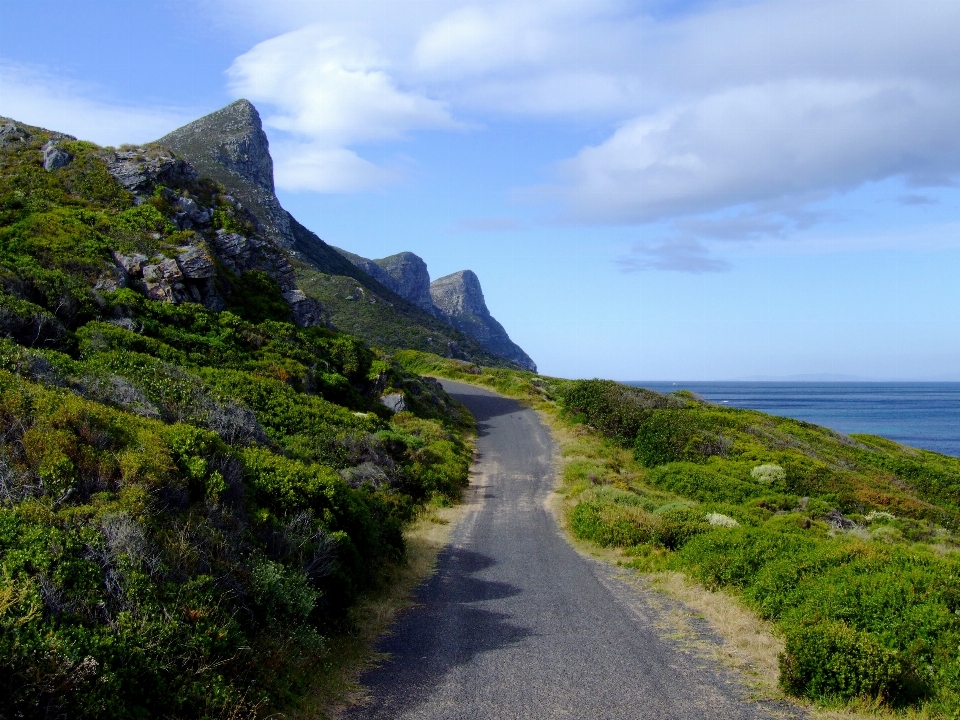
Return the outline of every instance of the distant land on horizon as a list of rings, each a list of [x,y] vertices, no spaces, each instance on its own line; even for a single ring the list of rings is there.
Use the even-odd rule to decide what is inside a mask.
[[[960,379],[954,378],[875,378],[842,374],[820,373],[778,376],[764,375],[746,376],[716,380],[694,380],[690,379],[678,380],[630,380],[622,382],[629,385],[658,384],[670,383],[680,385],[687,383],[721,383],[744,382],[797,383],[958,383]]]

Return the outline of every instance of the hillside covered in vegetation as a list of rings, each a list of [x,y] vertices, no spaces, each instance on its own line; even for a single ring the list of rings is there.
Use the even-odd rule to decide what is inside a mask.
[[[830,704],[862,699],[895,708],[919,709],[929,717],[960,718],[960,460],[866,435],[846,436],[805,422],[707,403],[684,391],[668,396],[603,380],[567,381],[500,369],[487,369],[412,352],[397,355],[409,369],[479,384],[528,401],[554,418],[575,440],[565,443],[562,490],[568,501],[568,523],[573,535],[601,546],[622,548],[629,563],[642,571],[681,571],[709,588],[731,590],[761,617],[773,621],[786,640],[780,659],[780,685],[785,692]]]
[[[471,452],[463,436],[471,418],[434,382],[406,371],[381,352],[327,327],[324,308],[293,286],[294,269],[259,232],[256,220],[219,186],[161,147],[107,149],[4,119],[0,129],[0,717],[260,717],[294,700],[306,690],[334,635],[350,630],[347,612],[360,596],[378,586],[386,568],[404,558],[402,530],[423,502],[457,496],[466,479]],[[404,398],[390,410],[380,400],[385,395]]]

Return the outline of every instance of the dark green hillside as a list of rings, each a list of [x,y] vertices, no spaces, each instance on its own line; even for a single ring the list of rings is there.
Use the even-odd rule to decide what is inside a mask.
[[[311,297],[317,300],[327,309],[334,324],[346,332],[352,333],[374,346],[391,350],[414,350],[465,359],[485,366],[515,368],[514,363],[485,349],[475,340],[386,289],[374,280],[360,282],[351,276],[319,272],[310,263],[295,263],[299,287]]]
[[[434,498],[457,496],[467,477],[470,454],[462,433],[470,418],[437,384],[408,372],[364,342],[321,325],[314,306],[289,289],[289,265],[260,239],[249,215],[163,148],[106,149],[58,136],[60,162],[42,166],[48,132],[0,119],[0,718],[264,717],[304,693],[333,637],[349,630],[348,611],[404,554],[402,530],[420,505]],[[388,392],[403,393],[408,410],[395,415],[378,401]]]
[[[487,369],[415,353],[397,355],[410,370],[475,382],[529,400],[557,417],[578,438],[565,443],[564,491],[569,499],[569,525],[576,536],[603,546],[622,547],[637,568],[647,571],[680,570],[709,587],[733,590],[762,617],[774,621],[786,639],[785,651],[780,659],[780,684],[787,692],[832,704],[862,698],[897,708],[922,709],[926,717],[960,718],[960,459],[910,448],[873,436],[848,437],[812,424],[702,402],[685,392],[668,396],[603,380],[566,381],[499,369]]]

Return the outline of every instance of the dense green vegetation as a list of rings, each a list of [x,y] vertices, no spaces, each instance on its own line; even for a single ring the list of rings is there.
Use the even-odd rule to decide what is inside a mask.
[[[435,384],[410,373],[357,339],[322,327],[297,328],[275,282],[263,272],[236,276],[220,266],[215,279],[229,310],[148,300],[135,288],[111,289],[101,281],[115,272],[111,251],[171,258],[183,244],[205,244],[204,234],[174,226],[172,201],[185,196],[216,208],[213,226],[252,231],[252,224],[211,182],[156,188],[151,201],[138,205],[108,172],[99,147],[63,141],[74,161],[49,173],[41,165],[42,130],[30,135],[0,144],[0,717],[255,717],[293,701],[306,690],[334,634],[350,631],[348,610],[404,555],[402,528],[425,501],[457,496],[466,479],[471,454],[462,436],[470,417]],[[408,410],[395,415],[378,402],[386,391],[404,394]]]
[[[564,381],[504,370],[489,370],[413,352],[397,356],[411,369],[473,382],[528,400],[577,432],[593,430],[603,440],[589,444],[576,441],[565,449],[564,491],[570,499],[569,528],[580,538],[605,546],[622,547],[639,570],[680,570],[709,587],[733,590],[762,617],[776,622],[787,644],[780,663],[780,684],[788,693],[830,703],[858,698],[877,699],[893,707],[921,707],[930,715],[957,718],[960,708],[960,460],[866,436],[847,437],[821,427],[757,412],[710,405],[685,392],[667,396],[606,381]]]

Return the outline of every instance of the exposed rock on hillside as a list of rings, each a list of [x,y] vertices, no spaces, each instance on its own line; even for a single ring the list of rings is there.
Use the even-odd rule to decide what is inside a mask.
[[[474,272],[465,270],[441,278],[430,284],[430,291],[433,302],[445,319],[455,327],[477,339],[487,349],[511,360],[536,373],[536,365],[528,355],[510,339],[502,325],[493,318],[486,306],[479,280]]]
[[[145,200],[151,195],[157,185],[172,186],[180,186],[196,183],[199,178],[195,169],[189,164],[164,147],[152,146],[129,148],[115,152],[105,149],[101,155],[111,173],[125,189]]]
[[[69,164],[72,159],[72,155],[62,149],[57,141],[53,140],[48,140],[41,148],[44,169],[50,172],[65,166]]]
[[[250,237],[221,229],[215,231],[211,223],[215,210],[214,204],[202,205],[203,188],[199,184],[200,173],[189,163],[157,144],[115,151],[104,149],[100,154],[110,172],[124,188],[133,193],[137,204],[149,202],[157,187],[161,188],[159,196],[171,210],[170,220],[181,230],[194,231],[190,243],[175,248],[176,258],[114,255],[117,267],[98,281],[98,289],[109,290],[127,286],[139,288],[151,299],[169,302],[198,302],[214,310],[222,310],[227,305],[217,287],[215,257],[237,277],[254,270],[263,272],[276,281],[298,324],[302,326],[324,325],[324,314],[321,306],[296,289],[295,273],[286,255],[273,243],[264,238]],[[240,213],[246,212],[234,199],[222,197],[213,201],[232,206]],[[48,154],[44,149],[45,162]]]

